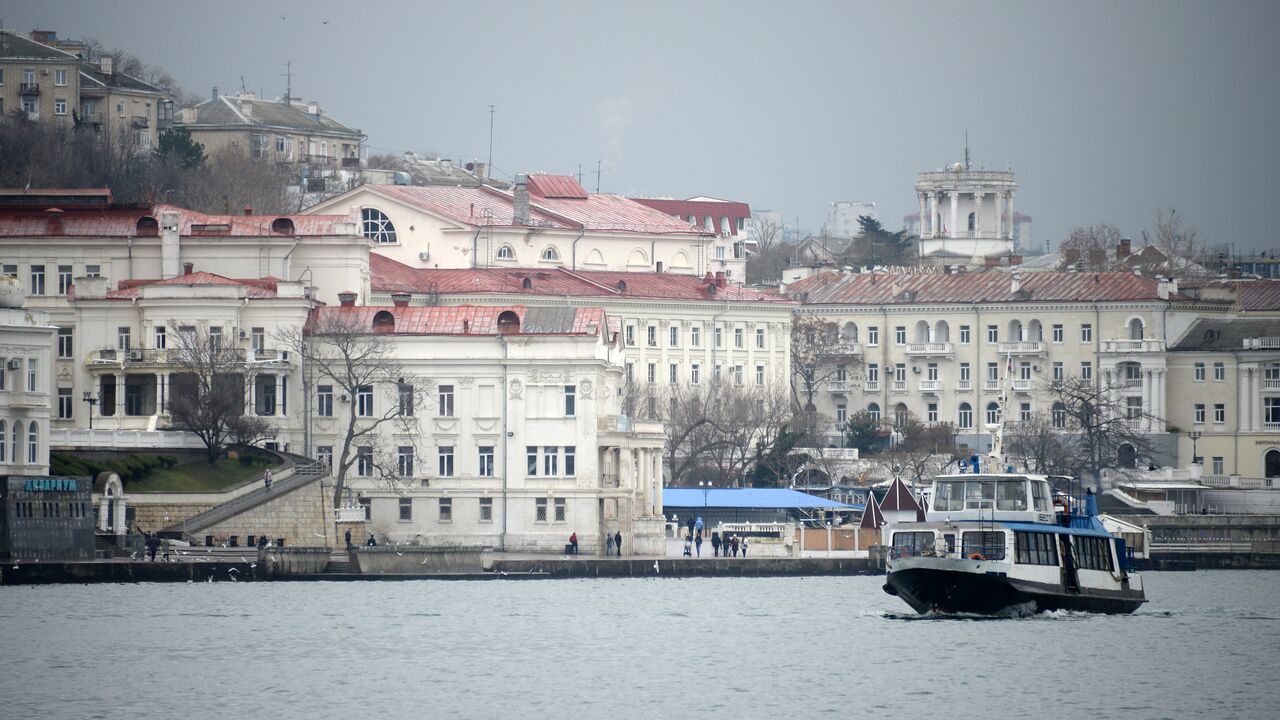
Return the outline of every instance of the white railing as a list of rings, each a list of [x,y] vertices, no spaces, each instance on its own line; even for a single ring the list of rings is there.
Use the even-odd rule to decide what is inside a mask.
[[[862,349],[860,344],[852,341],[836,341],[828,350],[825,354],[834,355],[858,355],[862,353]]]
[[[1000,381],[996,380],[985,380],[983,386],[984,391],[995,391],[999,390],[1000,386]]]
[[[1154,339],[1111,339],[1101,341],[1100,353],[1134,353],[1163,352],[1165,348],[1164,340]]]
[[[364,522],[366,519],[366,512],[364,508],[359,506],[355,507],[344,507],[334,509],[334,518],[335,522],[343,523]]]
[[[892,384],[892,392],[897,393],[905,393],[907,390],[907,381],[899,381],[895,380]]]
[[[1280,432],[1280,422],[1264,422],[1263,427],[1264,431],[1269,432]]]
[[[956,387],[956,391],[967,392],[972,390],[972,380],[961,380],[957,382]]]
[[[1042,354],[1045,350],[1045,343],[1041,341],[1010,341],[1010,342],[998,342],[998,353],[1002,355],[1015,354],[1015,355],[1026,354]]]
[[[1263,380],[1263,385],[1264,389],[1280,389],[1280,378],[1273,379],[1269,378]]]
[[[838,393],[847,393],[849,389],[849,383],[846,381],[829,381],[827,384],[827,388],[829,392]]]
[[[1142,379],[1123,379],[1121,382],[1121,387],[1130,388],[1138,388],[1142,387]]]
[[[876,380],[871,381],[864,381],[864,390],[867,392],[879,392],[881,386],[880,381]]]
[[[1274,336],[1269,337],[1247,338],[1243,341],[1243,349],[1275,349],[1280,348],[1280,337]]]
[[[196,449],[203,449],[205,446],[196,435],[185,431],[160,431],[97,429],[54,429],[49,432],[49,445],[54,448],[90,448],[128,449],[145,448]]]
[[[911,343],[907,345],[906,355],[914,355],[944,355],[953,353],[951,342],[926,342],[924,343]]]
[[[1030,379],[1016,379],[1012,381],[1013,388],[1015,391],[1028,392],[1032,390],[1034,383],[1034,381]]]
[[[922,392],[939,392],[941,383],[937,380],[921,380],[918,385],[919,391]]]

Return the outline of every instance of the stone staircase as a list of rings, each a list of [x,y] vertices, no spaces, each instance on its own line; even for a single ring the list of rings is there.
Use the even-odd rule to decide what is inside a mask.
[[[261,487],[168,527],[162,530],[160,534],[165,537],[180,537],[184,534],[191,538],[198,537],[202,531],[270,501],[274,500],[327,476],[331,470],[327,464],[317,461],[312,461],[297,457],[293,469],[293,473],[286,478],[274,480],[270,488]]]
[[[349,557],[345,552],[340,553],[336,552],[330,555],[330,558],[322,573],[327,575],[350,574],[352,570]]]

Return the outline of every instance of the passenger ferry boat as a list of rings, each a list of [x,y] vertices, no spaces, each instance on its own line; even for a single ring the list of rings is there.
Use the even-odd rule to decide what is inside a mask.
[[[924,521],[900,523],[889,527],[891,538],[884,591],[903,599],[918,612],[998,614],[1067,610],[1106,613],[1131,613],[1146,601],[1140,576],[1133,572],[1124,540],[1107,532],[1098,518],[1096,500],[1092,493],[1055,505],[1048,476],[971,472],[935,477],[931,500]],[[972,461],[973,470],[980,470],[976,456]]]

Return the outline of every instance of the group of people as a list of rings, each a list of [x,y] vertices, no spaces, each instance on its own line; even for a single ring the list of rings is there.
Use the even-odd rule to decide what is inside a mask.
[[[741,551],[741,557],[747,557],[749,545],[748,537],[732,535],[722,538],[719,532],[712,532],[710,542],[713,549],[713,557],[737,557]],[[703,542],[702,528],[698,527],[694,530],[692,535],[686,535],[684,546],[684,556],[700,556]]]
[[[611,535],[606,532],[604,536],[606,540],[606,556],[614,556],[621,557],[622,553],[622,536],[620,532],[616,532]],[[570,536],[567,548],[568,554],[577,555],[579,552],[579,541],[575,530]]]

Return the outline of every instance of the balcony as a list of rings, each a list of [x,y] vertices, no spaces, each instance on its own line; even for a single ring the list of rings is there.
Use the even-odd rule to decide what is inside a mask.
[[[345,169],[359,169],[361,166],[361,160],[357,157],[346,157],[341,159],[341,166]]]
[[[80,120],[84,123],[94,125],[101,125],[102,121],[102,117],[100,113],[96,112],[85,112],[80,114]]]
[[[12,391],[7,394],[6,399],[7,406],[18,408],[37,408],[49,406],[49,397],[48,393],[24,391]]]
[[[985,380],[983,383],[983,390],[988,392],[993,391],[998,391],[1000,388],[1000,380]]]
[[[863,387],[864,391],[869,393],[874,392],[879,392],[881,388],[881,383],[877,380],[871,380],[864,382]]]
[[[1043,355],[1046,349],[1046,344],[1041,341],[1014,341],[1010,342],[998,342],[998,353],[1001,355]]]
[[[36,83],[24,83],[19,84],[19,94],[25,96],[40,95],[40,86]]]
[[[150,121],[148,117],[135,116],[130,119],[131,127],[137,129],[145,129],[150,127]]]
[[[1016,392],[1021,392],[1025,393],[1030,392],[1034,389],[1034,380],[1030,379],[1014,379],[1012,382],[1013,390]]]
[[[948,342],[925,342],[923,343],[911,343],[907,345],[906,354],[909,356],[948,356],[953,354],[953,345]]]
[[[1163,340],[1155,339],[1113,339],[1101,341],[1100,353],[1155,353],[1164,352],[1165,344]]]
[[[907,391],[907,382],[904,380],[896,380],[892,382],[892,387],[891,389],[894,394],[905,394]]]
[[[1280,389],[1280,378],[1265,378],[1263,381],[1263,388],[1267,390],[1275,390]]]
[[[1280,336],[1264,336],[1266,337],[1249,338],[1243,339],[1243,349],[1280,349]]]
[[[827,388],[828,392],[842,394],[848,393],[850,389],[850,384],[846,381],[829,381],[827,384]]]
[[[862,348],[858,343],[849,341],[838,341],[823,349],[821,353],[825,356],[849,356],[862,354]]]
[[[972,392],[973,384],[971,380],[962,380],[958,381],[957,380],[956,389],[959,392]]]
[[[292,353],[288,350],[259,349],[250,351],[248,358],[249,362],[267,363],[278,362],[289,363]]]
[[[923,393],[937,393],[940,391],[941,383],[939,380],[921,380],[918,384],[919,391]]]
[[[1142,380],[1139,378],[1127,378],[1120,381],[1120,386],[1124,388],[1141,388],[1143,384]]]
[[[1265,432],[1280,433],[1280,422],[1263,422],[1263,428]]]
[[[301,158],[301,162],[312,165],[327,166],[334,164],[335,157],[330,156],[318,155],[303,155]]]

